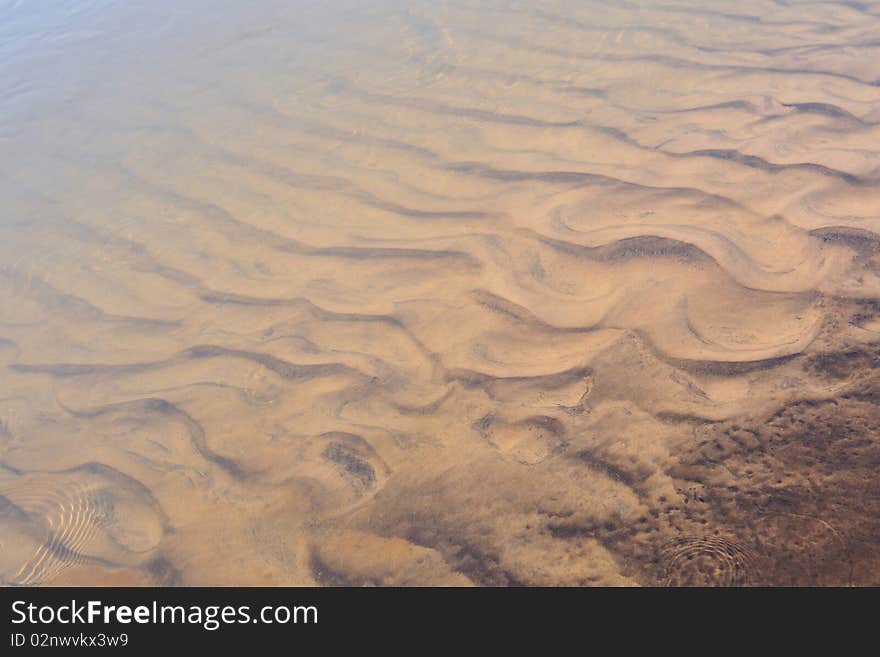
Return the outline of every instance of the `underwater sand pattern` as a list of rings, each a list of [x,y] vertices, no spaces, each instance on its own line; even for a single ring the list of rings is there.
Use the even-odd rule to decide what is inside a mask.
[[[0,530],[0,580],[3,584],[340,585],[880,585],[880,3],[800,0],[468,2],[125,2],[53,0],[45,3],[0,2]]]

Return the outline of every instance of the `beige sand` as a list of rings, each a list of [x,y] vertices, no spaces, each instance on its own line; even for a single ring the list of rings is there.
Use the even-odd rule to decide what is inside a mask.
[[[262,0],[218,9],[205,3],[78,3],[80,10],[46,18],[15,4],[0,7],[0,183],[0,577],[5,584],[487,585],[880,584],[880,376],[880,2],[742,1],[616,2],[287,3]]]

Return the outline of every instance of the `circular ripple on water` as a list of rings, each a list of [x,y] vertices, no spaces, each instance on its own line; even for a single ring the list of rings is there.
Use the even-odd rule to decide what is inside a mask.
[[[67,489],[38,487],[26,481],[23,485],[0,488],[0,492],[15,500],[19,508],[29,515],[33,534],[42,538],[37,549],[21,566],[11,579],[11,583],[19,585],[41,584],[50,581],[68,567],[82,563],[90,559],[85,552],[111,519],[113,512],[113,499],[106,492],[75,484],[69,485]]]
[[[660,582],[665,586],[718,586],[723,587],[748,585],[752,580],[754,569],[754,560],[750,552],[741,546],[720,537],[712,536],[702,537],[682,537],[664,545],[660,551]]]
[[[16,585],[41,585],[49,583],[70,567],[84,564],[117,565],[136,563],[160,541],[163,534],[162,522],[139,489],[81,470],[62,473],[40,473],[0,479],[0,512],[0,582]]]

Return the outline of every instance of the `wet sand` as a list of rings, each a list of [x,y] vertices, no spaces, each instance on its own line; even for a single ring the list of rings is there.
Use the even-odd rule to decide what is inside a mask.
[[[338,3],[0,2],[0,568],[0,583],[27,585],[880,585],[880,2],[753,1]]]

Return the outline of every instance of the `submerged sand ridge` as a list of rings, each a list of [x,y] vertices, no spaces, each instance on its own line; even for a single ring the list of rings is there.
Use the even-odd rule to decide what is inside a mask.
[[[4,584],[365,585],[878,585],[880,423],[880,249],[880,4],[824,2],[608,3],[395,3],[300,6],[262,0],[213,12],[200,5],[64,3],[44,16],[16,4],[0,8],[5,33],[0,102],[0,579]]]

